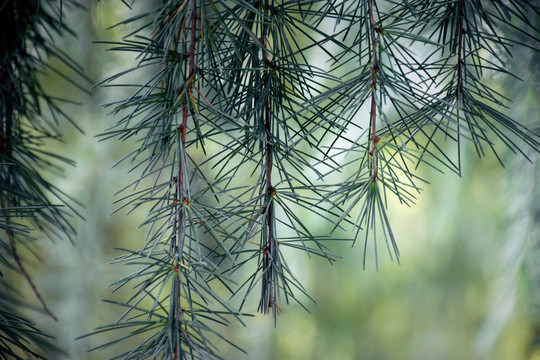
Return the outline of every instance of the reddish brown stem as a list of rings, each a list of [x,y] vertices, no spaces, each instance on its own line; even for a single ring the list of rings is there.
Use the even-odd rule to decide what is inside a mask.
[[[187,130],[187,123],[189,115],[189,100],[186,95],[191,93],[191,88],[193,85],[193,79],[195,71],[195,47],[197,23],[196,0],[191,0],[191,23],[190,44],[188,52],[189,79],[184,85],[185,89],[186,101],[182,113],[182,121],[179,127],[181,147],[184,148]],[[181,207],[184,202],[184,159],[180,154],[179,161],[179,166],[177,178],[177,200]],[[179,209],[177,221],[177,240],[178,252],[181,253],[183,246],[183,213],[182,208]]]
[[[189,49],[187,54],[189,75],[188,80],[184,85],[186,99],[182,114],[182,121],[179,127],[181,146],[183,153],[186,140],[187,127],[187,123],[189,115],[189,101],[188,94],[191,94],[191,89],[195,72],[195,48],[197,32],[197,15],[196,0],[191,0],[190,7],[191,16],[190,43]],[[181,255],[183,251],[184,243],[184,224],[185,220],[183,215],[183,205],[189,203],[189,199],[185,199],[184,192],[184,158],[181,153],[179,160],[179,166],[177,178],[177,196],[176,200],[180,206],[177,219],[177,252],[178,256],[177,261],[182,262]],[[178,274],[178,297],[177,320],[180,321],[182,317],[181,296],[181,278]],[[174,355],[174,359],[178,360],[180,355],[180,349],[176,346]],[[182,37],[185,39],[185,35]]]
[[[457,78],[456,93],[456,97],[458,104],[461,99],[462,89],[463,89],[462,82],[462,67],[464,66],[463,47],[463,37],[465,33],[465,30],[463,26],[464,14],[464,6],[463,1],[459,1],[458,5],[459,27],[458,32],[459,30],[458,39],[458,47],[457,52],[458,58],[456,66],[457,68]]]
[[[371,110],[370,114],[371,116],[370,120],[371,130],[371,149],[370,153],[372,162],[372,170],[371,181],[374,182],[378,180],[377,155],[377,145],[379,138],[377,135],[377,107],[376,100],[377,76],[379,69],[379,61],[377,55],[377,40],[378,32],[382,30],[376,26],[373,13],[373,5],[371,0],[369,2],[370,24],[371,22],[372,50],[373,55],[372,62],[372,70],[371,93]]]
[[[268,203],[266,224],[268,233],[267,241],[262,248],[266,250],[263,252],[265,268],[264,271],[268,271],[274,261],[276,254],[274,221],[273,200],[271,199],[275,194],[275,189],[272,184],[273,150],[272,137],[271,106],[271,99],[266,94],[264,113],[264,120],[266,136],[266,185],[267,197],[269,197]],[[264,84],[265,88],[269,85],[272,63],[269,58],[267,50],[268,48],[268,26],[265,19],[262,26],[262,34],[264,49],[263,60],[266,67]],[[268,308],[277,308],[272,281],[270,278],[268,282],[269,290],[269,299]],[[265,0],[264,4],[266,12],[272,13],[273,5],[270,5],[268,0]]]
[[[457,108],[457,120],[459,124],[460,121],[460,108],[462,100],[463,94],[463,69],[465,65],[463,39],[466,32],[463,22],[464,22],[464,1],[462,0],[458,2],[458,14],[459,20],[458,37],[457,60],[456,69],[457,73],[456,78],[456,87],[455,92]],[[460,135],[460,127],[458,124],[457,128],[457,136],[459,141]],[[458,157],[458,168],[461,169],[461,159],[462,158]],[[457,142],[458,149],[458,153],[461,153],[460,147],[461,145],[460,141]]]

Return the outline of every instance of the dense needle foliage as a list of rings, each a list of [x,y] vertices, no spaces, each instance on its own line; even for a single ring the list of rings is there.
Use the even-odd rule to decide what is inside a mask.
[[[496,153],[497,140],[525,155],[531,149],[539,150],[539,137],[499,110],[508,102],[484,81],[484,73],[506,73],[506,63],[514,46],[522,45],[517,38],[537,43],[537,31],[527,15],[537,13],[539,8],[530,2],[420,1],[399,2],[383,1],[208,1],[166,1],[118,25],[138,24],[124,41],[112,44],[112,50],[134,52],[139,64],[102,82],[134,87],[130,98],[109,104],[120,121],[103,136],[123,140],[136,137],[137,147],[122,160],[131,162],[141,175],[123,190],[122,207],[147,207],[147,241],[142,249],[128,252],[120,261],[138,265],[140,269],[118,282],[118,287],[133,282],[138,291],[121,306],[127,307],[123,318],[98,332],[130,327],[146,333],[147,341],[119,356],[126,359],[155,358],[219,358],[218,347],[213,343],[220,335],[213,323],[228,323],[230,318],[243,316],[223,299],[240,297],[243,310],[246,299],[259,293],[258,311],[278,315],[281,307],[305,291],[287,262],[287,248],[335,260],[325,245],[335,229],[355,229],[352,240],[364,239],[364,263],[370,250],[378,262],[380,245],[386,247],[391,257],[399,261],[399,250],[386,211],[389,195],[408,205],[413,203],[423,181],[413,171],[420,164],[460,173],[462,141],[471,141],[481,157],[488,149]],[[326,237],[313,232],[296,213],[302,208],[328,224]],[[147,78],[139,84],[122,84],[120,78],[134,71],[136,78]],[[336,171],[348,174],[347,180],[334,184],[328,181]],[[454,142],[458,151],[450,156],[446,142]]]
[[[131,28],[123,39],[105,44],[112,50],[131,53],[138,63],[101,82],[100,86],[120,86],[131,90],[129,97],[106,104],[117,123],[101,135],[103,140],[114,139],[131,143],[134,150],[118,161],[131,164],[133,174],[118,195],[118,210],[144,210],[146,239],[141,248],[138,241],[117,260],[134,268],[133,272],[115,283],[116,288],[129,287],[133,295],[119,304],[125,311],[118,320],[93,332],[111,334],[114,339],[98,348],[121,344],[126,339],[137,338],[139,344],[122,351],[114,359],[219,359],[221,346],[232,343],[220,330],[252,313],[250,298],[257,298],[259,312],[272,315],[275,323],[283,305],[310,299],[289,259],[295,252],[335,261],[330,242],[362,240],[364,267],[370,258],[377,268],[382,246],[392,260],[400,262],[399,246],[386,210],[390,200],[412,206],[425,183],[414,171],[421,165],[461,175],[462,148],[469,142],[481,157],[503,145],[523,156],[540,150],[540,137],[502,110],[511,103],[488,77],[511,74],[508,65],[515,47],[538,48],[538,2],[523,1],[429,0],[392,1],[362,0],[322,1],[165,0],[146,5],[146,9],[115,26]],[[1,42],[2,120],[0,154],[2,158],[2,262],[25,275],[39,297],[17,254],[17,241],[30,241],[26,228],[29,223],[49,234],[73,234],[64,210],[49,198],[66,205],[65,196],[34,169],[50,164],[36,141],[59,136],[54,123],[33,122],[45,102],[53,115],[60,112],[53,100],[42,92],[35,75],[46,63],[26,51],[27,46],[57,57],[74,70],[79,68],[41,36],[36,24],[64,32],[58,1],[42,1],[39,9],[53,3],[54,15],[37,9],[39,1],[6,1],[1,10],[2,34],[18,34]],[[310,229],[302,213],[318,220],[320,228]]]

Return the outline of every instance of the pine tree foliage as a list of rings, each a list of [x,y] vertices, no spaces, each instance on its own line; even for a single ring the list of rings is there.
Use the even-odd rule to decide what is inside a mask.
[[[51,141],[62,141],[60,125],[70,120],[58,104],[63,100],[46,93],[39,78],[41,74],[53,73],[74,84],[73,79],[77,76],[84,78],[81,68],[54,44],[53,37],[72,33],[63,22],[62,15],[64,7],[74,7],[76,3],[69,1],[52,1],[24,0],[20,1],[3,1],[0,5],[0,214],[0,316],[0,359],[48,359],[60,356],[61,352],[50,342],[50,336],[40,331],[24,314],[30,306],[23,298],[20,289],[13,288],[10,278],[22,276],[40,302],[44,312],[56,319],[41,296],[28,271],[28,251],[35,252],[37,239],[44,237],[72,239],[75,233],[68,219],[74,215],[73,201],[47,177],[46,173],[59,173],[62,163],[72,164],[71,160],[45,150],[45,145]],[[49,65],[49,60],[54,58],[69,69],[70,75],[65,75]]]
[[[486,77],[496,74],[510,75],[507,68],[514,47],[538,45],[538,30],[529,19],[540,14],[538,3],[523,1],[380,1],[372,0],[340,1],[210,0],[165,0],[146,12],[117,24],[137,27],[121,41],[110,44],[113,50],[135,53],[138,63],[101,83],[133,87],[130,97],[108,105],[119,120],[103,137],[137,141],[133,152],[124,157],[142,175],[123,189],[120,208],[148,209],[146,242],[140,250],[129,250],[117,260],[139,268],[116,284],[119,288],[128,284],[137,288],[132,297],[120,305],[127,310],[117,322],[99,329],[97,333],[128,328],[133,336],[143,334],[145,341],[115,358],[192,359],[220,358],[218,340],[227,341],[215,326],[226,325],[234,318],[241,321],[246,300],[259,292],[258,312],[271,313],[275,321],[282,306],[307,293],[286,260],[289,249],[336,260],[325,244],[336,236],[320,236],[309,228],[298,209],[326,223],[329,229],[354,229],[354,239],[364,238],[364,264],[371,250],[377,263],[381,239],[391,258],[399,260],[399,251],[386,210],[390,196],[407,205],[413,204],[424,180],[414,173],[420,164],[460,174],[464,142],[472,143],[480,156],[496,151],[500,143],[521,154],[540,150],[539,136],[500,110],[510,103]],[[335,172],[349,174],[345,181],[329,184]],[[126,74],[144,80],[137,84],[121,82]],[[227,298],[240,298],[240,310],[231,306]],[[448,143],[456,145],[456,153],[448,153]],[[118,344],[122,337],[102,346]]]
[[[253,297],[260,313],[273,315],[275,325],[282,308],[292,301],[303,304],[309,297],[290,259],[297,253],[322,257],[331,264],[337,259],[330,250],[332,241],[363,240],[363,262],[373,258],[377,267],[381,245],[392,260],[401,261],[387,208],[391,200],[411,207],[425,182],[415,171],[419,165],[461,174],[464,146],[474,146],[479,156],[495,153],[503,146],[524,156],[540,150],[540,137],[504,112],[511,102],[490,78],[508,76],[514,48],[538,48],[539,32],[531,18],[540,16],[538,1],[416,0],[403,1],[351,0],[336,1],[218,0],[163,0],[117,25],[134,29],[121,40],[107,44],[114,50],[131,53],[139,63],[103,81],[100,85],[130,88],[130,97],[107,104],[117,122],[101,137],[134,143],[133,151],[119,161],[129,163],[137,176],[119,192],[118,210],[146,211],[144,244],[128,249],[116,260],[135,269],[113,285],[132,288],[132,296],[117,304],[125,310],[120,319],[93,332],[112,334],[114,339],[98,348],[122,344],[127,339],[139,339],[138,344],[118,354],[114,359],[219,359],[221,346],[232,343],[222,328],[249,315]],[[58,172],[68,159],[45,150],[46,141],[62,140],[59,126],[69,118],[58,105],[61,100],[46,93],[38,78],[42,72],[53,72],[76,85],[83,71],[54,44],[51,37],[71,33],[62,20],[63,7],[77,5],[71,1],[7,0],[0,3],[0,293],[0,359],[53,358],[60,354],[45,335],[22,315],[26,305],[17,290],[10,287],[7,276],[24,276],[44,311],[54,318],[27,271],[26,249],[33,250],[36,238],[74,237],[69,220],[75,204],[45,173]],[[47,58],[57,58],[74,76],[64,75],[50,66]],[[329,231],[326,235],[311,227],[312,218]],[[351,239],[339,239],[338,233],[352,232]]]

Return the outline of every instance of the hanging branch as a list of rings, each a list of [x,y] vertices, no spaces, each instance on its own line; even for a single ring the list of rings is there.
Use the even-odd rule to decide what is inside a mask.
[[[25,38],[24,34],[16,34],[22,38],[15,40],[11,45],[5,35],[10,36],[6,28],[6,33],[3,32],[0,57],[0,81],[4,90],[0,92],[0,97],[2,104],[0,110],[0,117],[1,121],[0,132],[0,162],[8,164],[13,160],[13,142],[17,140],[13,132],[13,123],[17,122],[19,116],[16,112],[14,108],[19,109],[25,102],[24,95],[17,91],[17,86],[14,82],[20,79],[14,77],[17,72],[17,66],[16,59],[13,58],[13,53],[18,50],[25,47],[24,43],[17,43],[17,40],[24,42]],[[2,221],[11,251],[11,257],[15,262],[19,271],[23,275],[45,312],[56,321],[58,320],[55,315],[51,312],[25,267],[17,250],[17,243],[14,231],[11,230],[12,226],[10,217],[7,210],[16,204],[10,204],[14,194],[18,191],[11,182],[17,177],[12,172],[10,166],[2,164],[2,170],[0,179],[2,180],[2,190],[0,193],[0,206],[5,210],[1,212],[4,217]],[[4,10],[6,14],[12,15],[17,12],[13,4]],[[6,17],[1,17],[0,20],[8,21]]]
[[[179,126],[180,136],[180,148],[178,160],[178,172],[176,184],[176,205],[178,214],[176,227],[177,227],[175,248],[177,252],[173,268],[177,276],[177,284],[171,288],[171,296],[178,300],[171,303],[175,306],[169,311],[176,314],[176,319],[173,315],[172,320],[174,322],[175,334],[188,333],[182,327],[185,320],[182,307],[182,270],[179,270],[179,266],[184,262],[184,245],[186,241],[186,226],[184,216],[184,205],[189,205],[189,199],[184,191],[185,182],[184,173],[187,167],[183,160],[188,156],[184,154],[185,148],[188,117],[189,117],[189,102],[192,96],[192,89],[193,81],[187,81],[184,90],[186,95],[185,102],[182,112],[182,121]],[[193,79],[195,75],[195,46],[197,35],[197,11],[196,0],[190,0],[190,9],[191,27],[189,45],[189,49],[187,54],[189,71],[189,75],[188,79]],[[174,360],[183,359],[185,356],[185,351],[182,347],[182,341],[175,341]],[[185,38],[188,34],[184,33],[181,36]],[[179,26],[178,33],[183,30]],[[180,26],[186,26],[183,21]]]
[[[358,139],[351,140],[345,131],[337,133],[339,140],[349,141],[352,146],[340,151],[337,155],[351,154],[351,160],[342,164],[340,170],[353,164],[357,165],[356,171],[343,182],[332,187],[327,199],[344,207],[334,229],[343,223],[352,222],[355,226],[355,240],[359,237],[360,231],[364,231],[364,250],[363,263],[365,267],[368,249],[372,243],[376,267],[378,267],[378,238],[382,232],[390,258],[399,261],[399,252],[386,210],[388,193],[392,193],[401,202],[408,205],[415,201],[415,193],[421,190],[415,183],[418,179],[409,169],[411,160],[418,156],[407,146],[411,139],[407,129],[402,127],[404,120],[394,122],[387,113],[392,112],[405,116],[416,111],[424,102],[417,86],[406,76],[417,63],[414,53],[399,41],[403,34],[397,31],[401,21],[395,9],[386,13],[379,11],[375,0],[345,2],[344,19],[347,23],[342,33],[346,41],[352,32],[352,39],[336,57],[340,59],[341,67],[345,64],[355,65],[356,69],[344,75],[342,83],[334,94],[335,113],[339,112],[345,128],[366,128]],[[363,116],[359,114],[364,104],[369,104],[369,114],[367,126],[360,122]],[[359,210],[354,221],[349,220],[356,210],[358,204]],[[384,110],[384,105],[391,110]]]
[[[270,10],[273,9],[273,1],[264,0],[264,12],[265,16],[261,19],[262,24],[263,56],[263,93],[266,95],[264,99],[264,122],[266,149],[265,153],[266,157],[266,170],[265,174],[266,178],[266,211],[266,220],[264,224],[266,227],[266,236],[263,236],[261,247],[263,250],[263,270],[262,268],[263,280],[261,300],[259,307],[259,311],[266,314],[271,309],[275,320],[280,309],[277,303],[278,297],[278,283],[276,277],[276,273],[280,271],[278,263],[279,259],[278,246],[275,229],[275,216],[274,203],[273,199],[276,195],[276,190],[272,184],[272,160],[274,149],[273,141],[274,136],[272,132],[271,95],[275,92],[271,78],[271,61],[268,55],[270,51],[268,44],[269,38],[268,22],[270,22],[271,16]]]
[[[335,79],[309,63],[304,56],[306,49],[323,45],[310,38],[299,38],[297,34],[304,34],[312,21],[324,13],[318,8],[306,10],[301,2],[288,2],[284,4],[266,0],[257,3],[257,8],[239,6],[229,10],[231,15],[244,26],[232,27],[239,40],[238,48],[244,51],[230,68],[234,75],[232,85],[240,92],[235,93],[233,107],[243,122],[244,136],[234,139],[224,148],[229,151],[219,154],[222,173],[235,174],[253,163],[257,166],[260,175],[247,191],[237,187],[225,188],[232,200],[226,207],[235,223],[229,232],[231,238],[238,238],[230,251],[238,260],[225,273],[237,272],[252,261],[257,263],[257,271],[247,273],[248,277],[235,292],[245,290],[241,306],[258,285],[262,289],[257,310],[265,314],[272,313],[275,325],[282,308],[277,304],[288,303],[292,299],[299,302],[297,291],[307,295],[303,286],[289,267],[281,249],[285,247],[301,250],[308,255],[322,256],[332,262],[334,258],[322,244],[329,237],[313,235],[296,214],[299,209],[304,209],[325,221],[336,215],[319,204],[319,191],[308,175],[312,171],[318,174],[311,163],[325,154],[326,150],[317,145],[320,140],[314,134],[328,125],[316,119],[329,116],[318,104],[328,99],[322,97],[314,100],[314,96],[322,94],[316,85],[321,78]],[[278,228],[285,229],[289,236],[278,234]],[[300,149],[302,145],[310,145],[310,152]],[[310,42],[305,49],[300,46],[300,41]],[[327,2],[322,1],[316,5],[327,6]],[[308,191],[317,196],[305,196]]]
[[[453,160],[445,154],[439,160],[443,164],[461,174],[462,141],[469,141],[474,145],[478,156],[485,156],[484,147],[487,145],[502,164],[495,145],[495,140],[499,140],[509,149],[526,157],[527,148],[537,149],[540,144],[539,137],[512,118],[504,114],[500,109],[508,105],[508,99],[486,81],[484,73],[488,71],[504,75],[508,74],[505,56],[511,56],[510,47],[517,45],[523,45],[521,41],[504,36],[506,28],[516,29],[513,21],[519,21],[532,32],[521,31],[519,35],[534,40],[535,27],[525,14],[538,12],[538,6],[527,2],[517,2],[510,4],[497,1],[481,6],[462,0],[431,7],[419,0],[409,4],[413,7],[417,7],[418,22],[409,29],[423,35],[428,26],[434,27],[428,37],[417,40],[429,46],[438,43],[433,52],[426,55],[426,59],[441,57],[429,73],[426,91],[431,91],[431,99],[416,115],[425,119],[415,132],[433,128],[427,142],[420,147],[423,153],[429,153],[431,148],[436,148],[438,153],[443,153],[436,135],[443,134],[445,139],[454,140],[457,145],[457,161]],[[408,9],[399,15],[407,17]]]
[[[377,104],[376,100],[377,86],[377,74],[379,70],[379,62],[377,54],[378,48],[377,38],[378,34],[376,33],[383,30],[377,26],[376,26],[373,13],[373,7],[372,0],[369,0],[369,14],[371,35],[372,43],[371,41],[372,64],[371,66],[372,70],[372,80],[370,85],[371,91],[371,109],[370,114],[371,118],[370,122],[371,130],[371,149],[369,153],[372,159],[372,170],[371,181],[375,183],[378,179],[377,160],[378,155],[377,152],[377,144],[380,140],[377,134]]]
[[[222,277],[216,259],[232,259],[225,244],[228,239],[223,228],[229,219],[210,199],[216,199],[222,192],[219,184],[229,179],[212,180],[208,178],[209,162],[199,161],[206,150],[206,142],[214,141],[219,144],[219,138],[231,116],[224,109],[230,102],[216,78],[219,66],[225,66],[232,50],[227,33],[218,29],[227,29],[220,13],[213,5],[193,0],[179,2],[171,1],[141,17],[137,16],[123,23],[146,21],[151,36],[142,36],[147,43],[140,42],[141,35],[147,31],[144,25],[120,46],[114,42],[115,50],[131,51],[139,55],[140,63],[129,71],[140,71],[151,65],[154,72],[149,74],[141,73],[148,81],[139,85],[127,99],[111,104],[117,113],[123,113],[115,128],[103,135],[123,139],[142,135],[141,146],[123,159],[131,158],[135,168],[141,168],[141,176],[123,190],[126,194],[119,209],[129,206],[135,209],[140,207],[148,209],[148,217],[143,225],[148,226],[146,243],[139,251],[123,250],[128,253],[117,260],[132,265],[145,266],[145,271],[138,271],[116,282],[119,288],[135,281],[138,289],[135,295],[119,305],[128,310],[114,323],[99,329],[90,335],[130,327],[151,332],[155,342],[138,346],[125,353],[126,359],[139,359],[154,354],[170,359],[205,358],[219,359],[219,347],[213,343],[217,340],[234,345],[224,336],[216,334],[211,324],[228,325],[227,315],[239,318],[240,314],[223,299],[225,294],[213,289],[214,282],[227,285],[228,280]],[[124,340],[120,338],[103,346],[113,346]],[[114,81],[121,76],[113,76],[104,82]]]
[[[70,217],[77,214],[73,207],[76,202],[70,198],[52,182],[48,182],[45,169],[62,170],[63,163],[72,165],[73,161],[43,149],[52,141],[62,141],[61,127],[67,122],[72,122],[57,104],[66,100],[57,98],[45,92],[43,82],[38,78],[44,73],[54,73],[83,90],[89,82],[78,65],[54,45],[55,37],[73,33],[65,24],[62,15],[62,6],[77,7],[74,1],[50,1],[23,0],[4,2],[0,7],[0,242],[0,298],[0,353],[11,359],[35,358],[40,359],[61,357],[62,352],[49,342],[48,335],[33,326],[31,322],[19,315],[28,305],[20,293],[15,292],[7,283],[12,269],[22,275],[46,314],[57,321],[28,270],[28,257],[19,250],[35,243],[37,239],[43,237],[52,239],[67,238],[72,242],[75,232],[70,223]],[[58,60],[63,66],[62,72],[50,66],[50,59]]]

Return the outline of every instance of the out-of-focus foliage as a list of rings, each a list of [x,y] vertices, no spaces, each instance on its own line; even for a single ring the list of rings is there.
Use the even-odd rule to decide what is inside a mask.
[[[73,164],[71,160],[47,149],[51,142],[63,140],[60,129],[70,119],[59,105],[64,101],[50,94],[39,77],[41,73],[55,73],[76,88],[81,80],[85,83],[85,76],[79,66],[55,44],[59,36],[73,34],[63,22],[62,9],[71,10],[77,4],[72,1],[52,1],[23,0],[19,1],[3,1],[0,5],[0,294],[0,359],[46,359],[59,357],[62,352],[52,343],[49,335],[43,332],[24,314],[33,302],[24,298],[19,284],[32,287],[32,297],[39,301],[44,312],[56,319],[41,295],[28,270],[33,254],[37,257],[36,240],[44,236],[54,239],[65,238],[73,239],[75,232],[68,220],[74,213],[73,200],[50,179],[50,175],[61,171],[61,163]],[[64,68],[60,71],[51,65],[50,61],[56,61]]]

